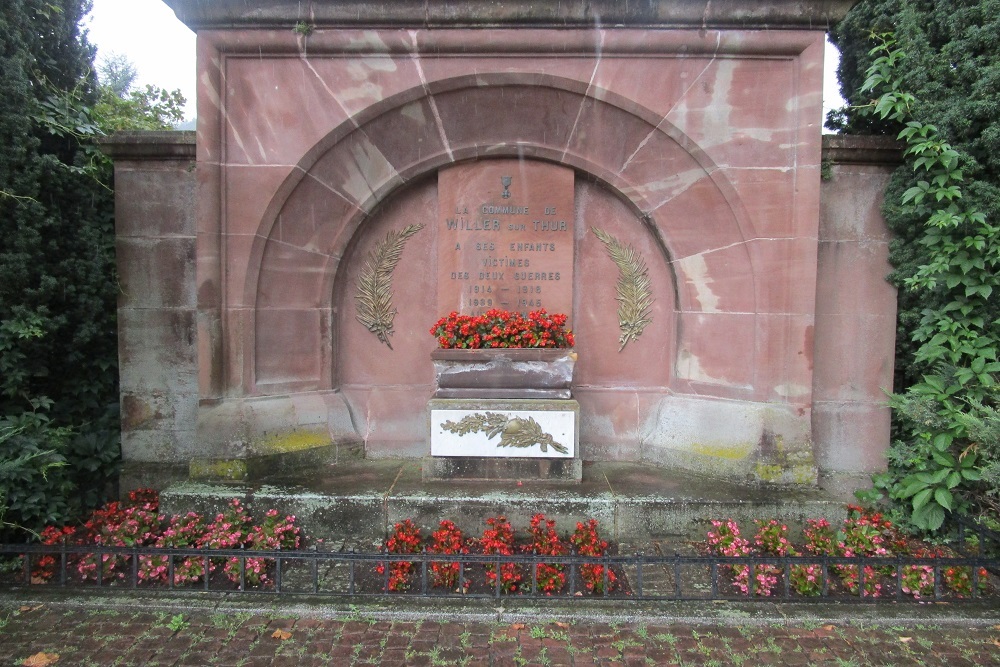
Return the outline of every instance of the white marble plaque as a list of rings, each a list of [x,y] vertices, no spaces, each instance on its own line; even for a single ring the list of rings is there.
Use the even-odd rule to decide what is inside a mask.
[[[575,457],[576,427],[575,413],[571,411],[543,410],[493,410],[485,409],[431,410],[431,455],[438,456],[536,458],[571,458]]]

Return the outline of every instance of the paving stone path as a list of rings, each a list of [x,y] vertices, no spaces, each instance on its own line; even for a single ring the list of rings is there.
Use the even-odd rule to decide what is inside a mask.
[[[1000,626],[911,624],[896,626],[857,623],[821,624],[815,621],[776,625],[599,623],[581,620],[542,620],[511,623],[377,620],[361,618],[362,611],[338,620],[305,616],[288,616],[187,609],[181,613],[111,609],[98,604],[83,608],[35,603],[0,607],[0,665],[42,664],[85,666],[204,666],[235,667],[347,665],[449,665],[480,666],[573,665],[626,666],[669,665],[738,666],[775,665],[858,667],[865,665],[962,667],[1000,664]]]

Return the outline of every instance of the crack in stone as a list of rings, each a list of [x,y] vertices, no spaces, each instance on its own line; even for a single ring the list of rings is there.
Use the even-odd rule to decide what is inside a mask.
[[[454,162],[455,158],[445,131],[443,124],[434,96],[430,93],[425,73],[422,68],[417,40],[417,32],[412,30],[409,32],[412,41],[411,60],[415,67],[421,82],[421,85],[425,93],[438,130],[439,137],[448,156],[450,162]]]
[[[657,124],[640,143],[618,171],[619,176],[626,170],[636,156],[648,143],[656,133],[661,131],[661,128],[670,114],[676,107],[675,103],[663,116]],[[717,32],[715,49],[710,60],[699,74],[678,98],[678,103],[685,98],[690,91],[704,75],[707,70],[716,61],[721,43],[721,32]],[[706,6],[706,13],[708,10],[708,6]]]
[[[336,94],[335,92],[315,69],[312,65],[306,53],[303,52],[300,59],[321,84],[325,90],[341,109],[347,119],[355,128],[359,128],[359,124]]]
[[[601,61],[606,34],[604,30],[600,28],[599,21],[595,21],[595,32],[599,37],[596,47],[595,62],[588,85],[587,89],[579,106],[577,114],[570,132],[567,136],[567,141],[562,154],[562,161],[564,162],[569,151],[569,147],[575,135],[585,105],[594,87],[594,83]]]

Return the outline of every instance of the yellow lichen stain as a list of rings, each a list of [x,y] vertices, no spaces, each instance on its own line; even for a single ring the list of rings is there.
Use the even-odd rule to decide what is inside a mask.
[[[216,460],[196,459],[189,462],[189,474],[192,479],[208,479],[240,481],[246,479],[248,475],[247,462],[241,459],[220,459]]]
[[[811,484],[815,483],[816,472],[812,465],[802,465],[793,467],[791,472],[793,480],[797,484]]]
[[[783,467],[779,465],[771,465],[760,463],[758,463],[755,468],[755,473],[758,479],[765,482],[775,482],[780,481],[784,471]]]
[[[267,454],[293,452],[331,444],[329,436],[319,433],[303,431],[298,431],[270,437],[261,442],[258,449],[260,454]]]
[[[740,460],[744,459],[750,454],[752,447],[748,444],[726,445],[711,445],[699,443],[695,443],[691,445],[691,452],[705,456],[729,460]]]

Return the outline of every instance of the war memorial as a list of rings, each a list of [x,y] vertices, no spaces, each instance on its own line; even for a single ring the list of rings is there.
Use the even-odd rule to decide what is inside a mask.
[[[888,233],[880,216],[881,193],[899,155],[892,143],[822,135],[824,33],[850,9],[851,0],[746,2],[585,0],[486,2],[479,0],[164,0],[198,36],[198,133],[121,133],[105,145],[116,162],[120,348],[125,480],[181,489],[240,488],[240,493],[319,494],[313,505],[366,504],[389,522],[393,497],[405,487],[431,517],[433,498],[533,506],[552,492],[568,503],[611,489],[612,505],[630,492],[664,502],[712,488],[767,490],[773,502],[859,486],[885,465],[895,329],[895,290],[886,282]],[[477,316],[494,309],[565,315],[576,344],[559,350],[442,350],[430,327],[453,312]]]

